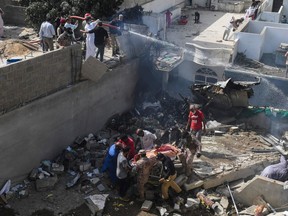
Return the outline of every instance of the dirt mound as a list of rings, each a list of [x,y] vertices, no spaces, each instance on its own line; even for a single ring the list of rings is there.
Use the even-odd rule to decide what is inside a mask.
[[[31,51],[32,50],[25,46],[24,46],[22,42],[17,40],[9,40],[5,41],[4,40],[1,44],[0,42],[0,55],[1,53],[2,57],[9,58],[13,57],[26,55],[30,53]]]

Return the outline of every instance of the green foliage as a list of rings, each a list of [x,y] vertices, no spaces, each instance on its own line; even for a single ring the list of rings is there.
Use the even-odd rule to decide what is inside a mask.
[[[49,14],[53,21],[60,14],[63,16],[68,17],[69,15],[84,16],[84,14],[88,12],[92,14],[93,17],[98,18],[104,19],[109,17],[116,13],[120,6],[124,0],[21,0],[21,5],[27,7],[26,11],[27,19],[28,23],[35,29],[39,29],[42,22],[46,19],[46,15]]]

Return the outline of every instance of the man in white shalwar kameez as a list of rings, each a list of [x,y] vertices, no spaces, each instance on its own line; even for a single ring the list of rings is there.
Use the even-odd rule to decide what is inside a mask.
[[[94,43],[94,40],[95,34],[86,34],[86,51],[85,60],[87,60],[90,56],[95,57],[96,55],[96,49],[97,49]],[[94,29],[97,25],[99,21],[99,20],[92,22],[92,18],[91,16],[87,16],[86,18],[85,16],[86,23],[85,27],[84,27],[87,32]]]

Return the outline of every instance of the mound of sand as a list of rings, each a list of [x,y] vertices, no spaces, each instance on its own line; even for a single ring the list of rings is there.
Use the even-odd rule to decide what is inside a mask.
[[[0,43],[0,55],[1,53],[2,57],[9,58],[19,56],[28,55],[31,51],[31,49],[30,49],[23,45],[24,44],[20,41],[14,40],[10,39],[12,40],[8,40],[1,42]]]

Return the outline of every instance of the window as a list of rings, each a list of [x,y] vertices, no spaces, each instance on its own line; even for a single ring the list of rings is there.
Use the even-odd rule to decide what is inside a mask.
[[[217,76],[217,74],[212,70],[208,68],[201,68],[196,71],[195,79],[195,83],[212,84],[216,83],[218,81]]]

